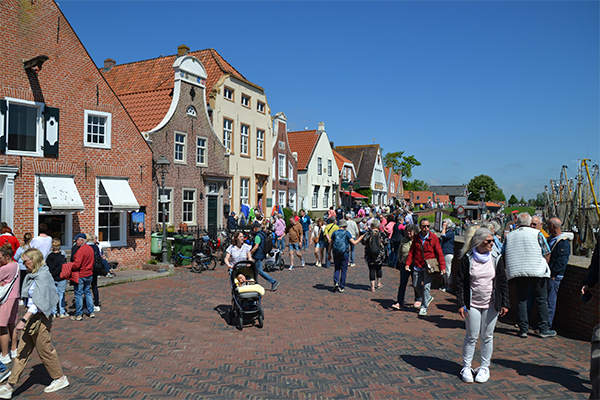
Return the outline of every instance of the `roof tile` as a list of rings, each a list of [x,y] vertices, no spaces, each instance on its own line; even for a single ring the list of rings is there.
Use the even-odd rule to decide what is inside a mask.
[[[288,141],[290,149],[298,154],[297,170],[306,170],[315,146],[320,135],[316,130],[309,130],[307,131],[300,131],[288,132]]]

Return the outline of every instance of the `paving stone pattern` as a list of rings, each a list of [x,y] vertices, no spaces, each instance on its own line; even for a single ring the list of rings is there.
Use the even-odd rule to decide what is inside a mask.
[[[51,380],[36,353],[32,357],[14,396],[29,399],[379,399],[415,398],[516,399],[583,399],[589,396],[589,342],[561,337],[542,339],[532,334],[526,339],[516,338],[513,324],[499,323],[496,330],[490,381],[484,384],[463,384],[459,377],[464,329],[453,295],[434,290],[435,299],[426,317],[420,319],[415,311],[391,311],[390,306],[395,300],[399,272],[384,267],[384,288],[374,293],[369,291],[368,271],[362,259],[349,272],[347,293],[331,293],[333,269],[316,268],[312,251],[307,253],[307,267],[275,272],[271,275],[282,282],[279,291],[264,295],[265,325],[263,329],[248,325],[241,331],[226,322],[231,299],[227,273],[223,267],[197,274],[179,268],[174,276],[101,288],[102,310],[93,321],[86,317],[83,321],[57,320],[53,326],[54,342],[71,385],[58,393],[44,394],[43,389]],[[409,287],[406,298],[412,302],[412,292]],[[477,350],[475,367],[480,363]]]

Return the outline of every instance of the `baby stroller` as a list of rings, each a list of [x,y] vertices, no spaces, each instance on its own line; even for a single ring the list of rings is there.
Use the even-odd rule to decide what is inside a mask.
[[[245,320],[257,321],[257,328],[263,328],[264,311],[261,306],[261,299],[264,294],[264,288],[256,283],[257,273],[255,262],[249,261],[240,261],[234,265],[230,275],[230,284],[232,296],[231,304],[231,308],[229,312],[229,320],[231,324],[236,324],[237,329],[242,330]],[[246,282],[242,282],[237,278],[242,273]]]
[[[263,267],[265,271],[270,272],[278,270],[282,270],[284,266],[283,252],[277,248],[273,248],[269,253],[265,259]]]

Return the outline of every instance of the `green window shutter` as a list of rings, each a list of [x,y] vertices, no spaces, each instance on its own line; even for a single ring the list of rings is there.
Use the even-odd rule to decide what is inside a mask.
[[[7,131],[6,133],[7,127],[7,103],[5,99],[0,99],[0,153],[5,153],[6,148],[7,136]]]
[[[44,109],[44,126],[45,130],[44,141],[44,157],[53,157],[57,158],[59,153],[59,108],[55,108],[46,106]]]

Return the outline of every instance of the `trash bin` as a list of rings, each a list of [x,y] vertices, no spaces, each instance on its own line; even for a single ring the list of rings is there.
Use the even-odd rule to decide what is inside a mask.
[[[192,235],[174,235],[174,239],[173,254],[180,254],[184,257],[189,257],[187,258],[182,258],[180,264],[181,265],[191,265],[191,258],[193,251],[194,239],[196,238]]]
[[[162,253],[162,242],[163,236],[162,232],[156,232],[151,234],[151,254],[155,256],[160,256]],[[172,249],[171,243],[167,240],[167,256],[169,261],[171,259]]]

